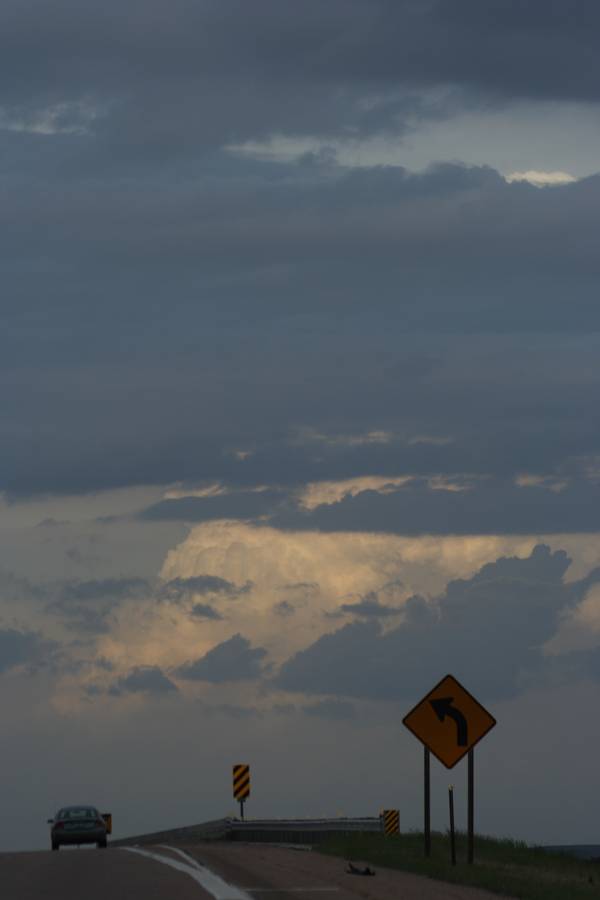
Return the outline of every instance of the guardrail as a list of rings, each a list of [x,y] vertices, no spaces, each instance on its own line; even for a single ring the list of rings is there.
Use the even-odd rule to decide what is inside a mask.
[[[198,841],[221,840],[227,839],[229,819],[224,818],[191,826],[187,826],[138,835],[110,841],[110,846],[121,846],[164,843],[171,841],[193,842]]]
[[[382,826],[380,817],[364,817],[360,818],[311,819],[285,819],[245,820],[230,819],[227,836],[227,840],[238,841],[311,844],[318,843],[331,836],[362,832],[381,832]]]
[[[307,844],[312,845],[334,835],[344,835],[360,832],[382,832],[382,822],[381,817],[367,817],[341,818],[303,819],[252,819],[243,821],[235,818],[226,818],[200,824],[155,832],[111,841],[111,846],[123,846],[137,844],[153,844],[169,842],[179,842],[192,843],[198,841],[223,840],[257,842]]]

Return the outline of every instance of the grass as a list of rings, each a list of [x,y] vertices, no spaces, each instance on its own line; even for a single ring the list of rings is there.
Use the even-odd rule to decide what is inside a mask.
[[[475,835],[475,860],[473,865],[467,865],[467,837],[465,833],[456,833],[457,865],[452,867],[450,860],[450,840],[448,834],[432,833],[431,855],[427,860],[424,856],[423,833],[411,832],[403,835],[386,837],[380,834],[358,834],[328,839],[317,847],[320,852],[341,857],[350,861],[367,863],[373,867],[380,866],[399,869],[439,880],[482,888],[520,900],[586,900],[590,898],[600,898],[600,865],[558,853],[530,847],[524,843],[508,839],[498,839]]]

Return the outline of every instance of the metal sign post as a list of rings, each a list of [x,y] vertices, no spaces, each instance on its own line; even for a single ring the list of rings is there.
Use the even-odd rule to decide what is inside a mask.
[[[468,755],[468,863],[472,864],[474,860],[474,750],[471,748]]]
[[[452,866],[456,865],[455,831],[454,812],[453,785],[449,785],[449,807],[450,829],[451,857]]]
[[[429,857],[431,852],[430,799],[430,750],[424,745],[424,848],[425,856]]]

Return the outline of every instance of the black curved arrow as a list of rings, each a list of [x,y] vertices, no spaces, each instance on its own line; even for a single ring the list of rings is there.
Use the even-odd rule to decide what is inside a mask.
[[[441,723],[447,715],[455,721],[457,728],[457,746],[466,746],[468,743],[468,736],[467,721],[463,714],[456,708],[451,705],[453,702],[454,697],[447,697],[430,700],[430,703]]]

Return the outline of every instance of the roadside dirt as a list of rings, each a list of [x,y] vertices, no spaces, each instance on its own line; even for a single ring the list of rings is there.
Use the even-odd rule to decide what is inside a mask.
[[[375,877],[347,874],[347,861],[322,855],[317,852],[284,848],[261,844],[223,843],[214,843],[177,845],[200,863],[211,869],[227,881],[243,889],[257,900],[283,900],[287,897],[325,898],[330,895],[333,900],[423,900],[515,900],[475,888],[454,885],[394,870],[370,866],[376,870]]]

